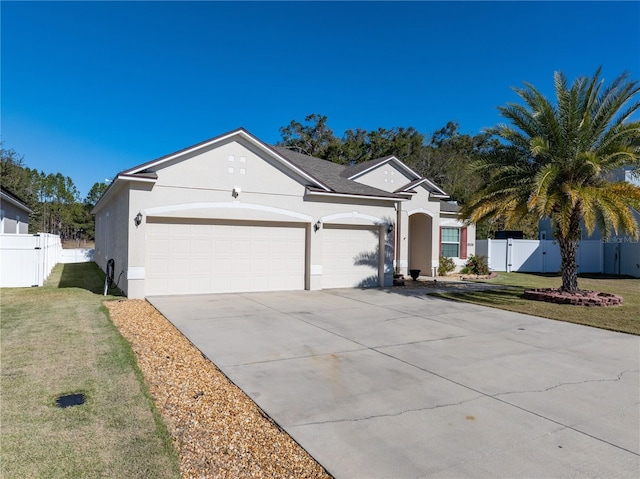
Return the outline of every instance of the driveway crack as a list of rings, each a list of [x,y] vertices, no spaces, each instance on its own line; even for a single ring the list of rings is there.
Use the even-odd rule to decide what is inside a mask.
[[[391,417],[397,417],[409,413],[425,411],[455,406],[475,401],[476,400],[485,397],[484,395],[478,395],[478,396],[453,403],[440,404],[431,406],[402,410],[394,413],[389,413],[356,418],[340,419],[312,422],[297,424],[293,424],[287,427],[300,427],[340,423],[353,423],[372,420],[375,419]]]
[[[625,374],[630,373],[636,373],[640,371],[640,370],[625,370],[620,373],[614,377],[610,378],[589,379],[580,381],[566,382],[562,382],[560,383],[545,389],[531,390],[511,391],[503,392],[491,395],[490,396],[494,398],[501,396],[516,394],[535,393],[542,393],[550,391],[561,387],[582,384],[600,382],[619,382]]]

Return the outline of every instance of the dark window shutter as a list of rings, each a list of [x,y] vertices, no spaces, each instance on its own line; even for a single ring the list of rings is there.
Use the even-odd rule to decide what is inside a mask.
[[[463,228],[461,229],[460,246],[460,259],[466,259],[467,257],[467,228]]]
[[[439,257],[443,256],[442,255],[442,226],[440,226],[439,229]]]

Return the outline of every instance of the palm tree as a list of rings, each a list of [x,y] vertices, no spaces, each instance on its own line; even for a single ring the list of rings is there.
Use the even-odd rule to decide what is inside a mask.
[[[473,222],[489,219],[504,219],[508,228],[526,217],[537,219],[551,218],[561,253],[562,291],[573,293],[578,292],[576,252],[581,235],[581,222],[589,235],[598,227],[605,239],[622,230],[637,240],[639,233],[638,225],[633,216],[632,208],[640,209],[640,188],[625,182],[608,182],[607,175],[617,168],[630,165],[640,166],[640,122],[633,119],[640,106],[638,81],[630,81],[627,74],[622,74],[605,87],[599,68],[593,77],[578,77],[569,89],[565,76],[559,72],[554,73],[556,104],[549,101],[531,84],[525,83],[525,88],[513,90],[524,100],[525,105],[511,103],[499,108],[501,115],[509,120],[513,126],[501,124],[489,131],[506,142],[500,150],[473,163],[476,171],[488,179],[486,185],[462,210],[463,216]]]

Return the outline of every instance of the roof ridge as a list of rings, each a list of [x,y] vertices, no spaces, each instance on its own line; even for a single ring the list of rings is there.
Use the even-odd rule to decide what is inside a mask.
[[[343,173],[346,168],[345,166],[331,161],[294,151],[281,145],[271,146],[275,151],[279,153],[309,175],[317,179],[327,185],[334,193],[354,195],[371,196],[377,196],[383,198],[401,198],[397,194],[366,185],[346,178]]]

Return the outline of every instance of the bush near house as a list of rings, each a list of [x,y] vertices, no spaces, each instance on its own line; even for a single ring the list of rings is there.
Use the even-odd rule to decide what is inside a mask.
[[[445,276],[451,272],[455,270],[455,263],[453,259],[449,257],[439,256],[438,276]]]
[[[470,274],[480,276],[489,275],[490,273],[486,257],[478,255],[471,255],[465,265],[460,272],[463,274]]]

